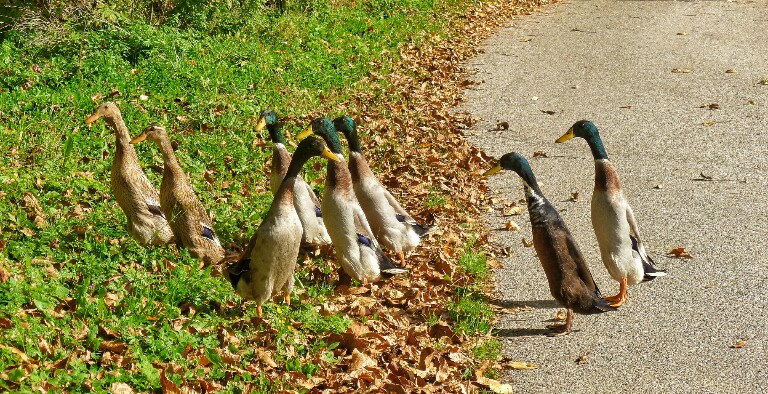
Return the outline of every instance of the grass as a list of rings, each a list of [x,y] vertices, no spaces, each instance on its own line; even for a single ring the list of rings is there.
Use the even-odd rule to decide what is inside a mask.
[[[102,121],[89,129],[82,122],[102,100],[116,101],[133,135],[150,123],[164,123],[178,146],[177,154],[201,200],[213,216],[217,232],[231,251],[245,244],[272,201],[263,167],[271,152],[254,144],[266,137],[250,132],[260,110],[269,107],[286,119],[286,130],[293,135],[313,116],[340,108],[355,111],[352,95],[388,83],[380,77],[397,66],[399,47],[445,31],[452,20],[444,16],[461,10],[473,1],[385,0],[367,2],[311,0],[279,11],[256,2],[231,14],[221,8],[192,10],[187,17],[169,15],[166,20],[130,17],[124,8],[99,9],[95,20],[64,21],[55,42],[40,41],[50,30],[8,31],[0,43],[0,149],[0,225],[0,267],[12,274],[0,284],[0,390],[108,391],[113,384],[127,382],[136,391],[157,391],[161,388],[160,364],[174,383],[206,379],[226,387],[225,392],[255,390],[266,393],[292,388],[284,381],[267,379],[263,373],[243,369],[259,357],[250,342],[255,332],[263,332],[277,364],[309,376],[338,361],[333,351],[339,345],[319,337],[348,330],[352,320],[342,315],[321,315],[317,310],[335,290],[327,281],[305,279],[309,271],[332,272],[331,264],[317,258],[296,273],[301,293],[290,308],[270,302],[264,306],[267,326],[244,325],[238,322],[255,318],[255,311],[236,296],[227,280],[203,270],[187,252],[171,246],[144,249],[125,233],[125,218],[111,194],[109,180],[114,138]],[[462,333],[489,333],[492,314],[477,288],[462,288],[447,307]],[[486,277],[485,257],[468,244],[458,264],[480,282]],[[162,163],[160,154],[150,143],[136,147],[143,166]],[[438,209],[448,198],[433,187],[425,206]],[[317,180],[322,172],[310,165],[306,179]],[[147,170],[150,181],[159,186],[160,174]],[[30,370],[22,368],[31,357],[38,367]],[[477,358],[490,357],[488,349],[477,351]],[[322,361],[309,361],[320,353]]]

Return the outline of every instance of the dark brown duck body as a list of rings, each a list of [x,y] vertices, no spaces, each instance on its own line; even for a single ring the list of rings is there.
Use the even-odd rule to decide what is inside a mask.
[[[555,208],[542,196],[532,195],[527,197],[528,206],[532,229],[534,247],[547,277],[552,296],[565,307],[572,309],[579,314],[591,314],[614,310],[603,299],[583,256],[580,251],[573,237]]]

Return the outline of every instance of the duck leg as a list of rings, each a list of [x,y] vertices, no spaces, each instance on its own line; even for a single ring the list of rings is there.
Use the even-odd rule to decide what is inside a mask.
[[[262,307],[263,306],[259,305],[257,307],[257,316],[261,319],[263,315],[262,311]]]
[[[618,307],[622,305],[626,302],[628,298],[627,293],[627,279],[625,276],[620,283],[620,289],[618,294],[614,296],[608,296],[603,298],[608,301],[610,305],[614,307]]]
[[[405,256],[404,258],[404,253],[405,252],[401,251],[397,253],[400,259],[401,263],[401,267],[406,267]]]
[[[571,332],[571,328],[573,317],[573,309],[567,309],[566,320],[564,324],[546,326],[551,330],[545,335],[552,337],[569,335]]]
[[[284,294],[284,298],[286,305],[290,306],[291,301],[290,296],[290,292],[285,292]]]

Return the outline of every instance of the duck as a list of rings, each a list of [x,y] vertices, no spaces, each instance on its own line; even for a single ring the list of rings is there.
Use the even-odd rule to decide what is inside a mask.
[[[404,253],[416,248],[424,236],[433,231],[434,227],[430,227],[419,224],[399,203],[394,197],[379,181],[371,169],[361,150],[361,145],[354,120],[348,116],[341,116],[334,119],[333,123],[336,130],[344,135],[348,143],[349,150],[348,167],[351,174],[353,189],[375,237],[384,247],[396,253],[402,265],[406,265]]]
[[[330,244],[331,240],[324,223],[320,201],[310,186],[301,176],[297,174],[296,181],[297,185],[293,200],[294,206],[298,214],[303,227],[302,243],[306,245],[325,245]],[[269,186],[272,194],[276,195],[291,163],[291,155],[286,148],[281,128],[276,114],[271,108],[261,112],[255,130],[261,133],[266,127],[273,145],[273,151]]]
[[[648,254],[640,236],[637,222],[634,212],[623,193],[616,168],[609,160],[596,126],[588,120],[581,120],[574,123],[572,127],[554,142],[561,143],[577,137],[585,139],[591,150],[595,167],[595,182],[591,202],[591,219],[603,263],[612,278],[619,282],[619,292],[614,296],[607,296],[606,298],[615,308],[622,305],[628,300],[628,286],[652,280],[667,273],[656,268],[653,260]]]
[[[294,271],[301,244],[303,231],[300,216],[294,206],[294,200],[299,192],[304,190],[304,186],[299,180],[300,170],[311,157],[322,156],[332,161],[339,161],[338,157],[331,152],[322,140],[314,137],[309,137],[300,142],[295,152],[265,217],[250,240],[241,259],[226,270],[230,282],[238,295],[247,300],[254,300],[257,304],[257,316],[262,319],[262,305],[278,291],[282,291],[286,305],[290,305],[290,294],[294,284]]]
[[[175,154],[166,130],[162,125],[152,124],[143,130],[141,134],[129,142],[134,145],[148,139],[156,143],[160,148],[164,162],[164,168],[160,191],[160,205],[167,218],[176,240],[177,245],[187,248],[193,257],[201,259],[205,263],[219,263],[224,257],[224,249],[213,227],[211,219],[197,197],[195,191],[181,167]]]
[[[132,237],[143,246],[165,244],[173,240],[173,233],[164,214],[161,209],[158,190],[151,184],[139,163],[134,147],[130,143],[130,134],[125,124],[118,106],[112,102],[105,102],[98,106],[94,113],[86,119],[85,123],[89,125],[102,118],[105,122],[114,132],[116,143],[116,148],[111,167],[111,184],[112,192],[118,204],[127,217],[127,228]]]
[[[532,228],[533,246],[545,272],[552,296],[567,309],[565,324],[549,326],[548,336],[559,336],[568,335],[571,331],[574,312],[581,314],[595,314],[616,310],[602,296],[576,241],[556,209],[543,194],[528,161],[517,152],[510,152],[501,157],[498,165],[485,172],[484,176],[495,174],[503,169],[516,172],[522,179]]]
[[[328,161],[327,172],[321,206],[326,226],[334,247],[335,255],[346,274],[364,284],[407,272],[407,271],[394,265],[391,259],[385,255],[374,235],[352,187],[352,178],[344,159],[338,134],[332,122],[325,116],[313,120],[296,138],[301,140],[313,134],[320,136],[326,143],[330,150],[338,157],[340,161]]]

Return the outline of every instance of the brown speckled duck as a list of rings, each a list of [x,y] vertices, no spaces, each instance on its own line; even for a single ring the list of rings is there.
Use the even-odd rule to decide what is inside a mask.
[[[363,210],[375,237],[385,248],[397,253],[402,265],[406,265],[404,253],[414,249],[419,245],[421,238],[430,232],[433,228],[419,224],[407,211],[405,211],[394,197],[378,180],[370,168],[363,154],[355,123],[352,118],[345,116],[340,116],[333,121],[336,130],[343,133],[348,142],[349,150],[348,168],[351,174],[354,192]]]
[[[303,190],[304,185],[298,181],[300,170],[311,157],[320,155],[335,162],[339,160],[325,145],[322,140],[311,137],[301,141],[296,151],[266,216],[252,237],[241,259],[226,270],[227,274],[236,292],[243,298],[256,301],[257,305],[257,315],[262,318],[262,304],[278,291],[282,291],[286,304],[290,305],[290,293],[294,284],[294,271],[302,237],[302,224],[294,206],[294,200],[299,190]]]
[[[148,179],[140,165],[134,148],[130,143],[130,135],[122,118],[119,108],[112,102],[105,102],[99,106],[93,114],[85,120],[87,124],[91,124],[102,117],[114,132],[116,141],[116,148],[111,170],[111,182],[112,192],[119,205],[126,215],[128,232],[142,245],[152,244],[157,245],[167,243],[173,239],[173,233],[161,209],[158,192]]]
[[[310,187],[299,174],[296,179],[297,187],[293,198],[294,204],[303,228],[302,242],[306,244],[322,245],[332,243],[324,223],[320,201]],[[273,143],[273,151],[270,178],[270,188],[273,194],[276,194],[291,162],[291,155],[285,147],[282,131],[275,112],[271,110],[263,110],[255,128],[258,133],[266,128]]]
[[[154,142],[160,147],[164,160],[164,168],[160,191],[160,204],[170,224],[178,244],[189,249],[191,255],[209,263],[217,263],[224,258],[224,250],[213,228],[211,219],[197,198],[194,190],[187,177],[180,166],[172,147],[165,128],[159,125],[150,125],[139,136],[132,140],[130,144],[135,144],[148,139]]]
[[[601,253],[602,260],[611,277],[620,283],[619,293],[605,298],[615,307],[623,305],[628,298],[628,285],[635,285],[666,274],[662,271],[657,270],[652,259],[647,253],[639,234],[639,230],[635,216],[623,193],[616,169],[609,160],[596,126],[590,121],[582,120],[577,122],[555,142],[560,143],[578,137],[586,140],[592,152],[595,168],[595,181],[591,204],[591,219]]]
[[[532,230],[534,247],[546,275],[552,296],[567,309],[566,324],[550,326],[550,337],[570,334],[574,311],[581,314],[592,314],[615,310],[602,296],[580,251],[576,242],[556,209],[544,196],[526,159],[515,151],[502,156],[498,166],[486,171],[484,175],[491,175],[503,169],[515,171],[523,180]]]
[[[353,278],[363,283],[406,272],[402,269],[395,266],[391,260],[382,251],[355,196],[352,186],[352,179],[345,162],[337,132],[329,118],[315,118],[306,129],[297,136],[298,141],[314,133],[323,138],[330,149],[341,161],[328,161],[327,173],[322,202],[322,209],[326,226],[333,242],[335,254],[346,273]]]

